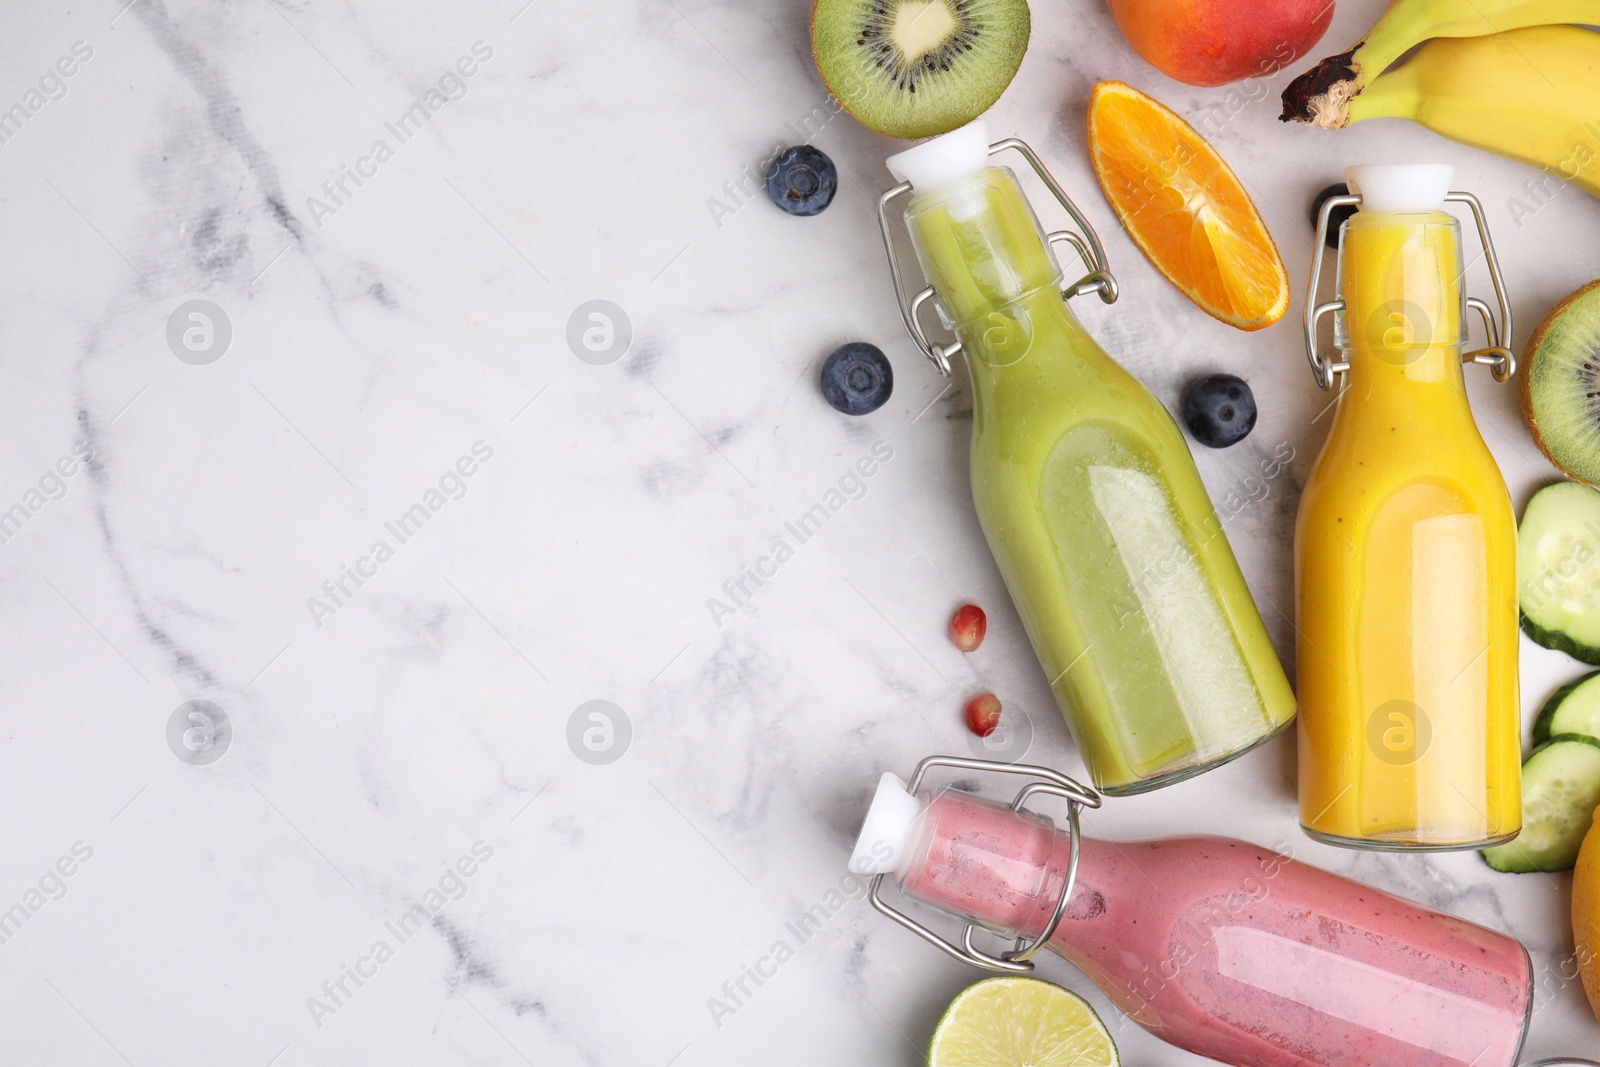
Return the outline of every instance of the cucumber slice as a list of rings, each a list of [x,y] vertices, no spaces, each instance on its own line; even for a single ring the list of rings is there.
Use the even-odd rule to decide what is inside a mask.
[[[1582,662],[1600,666],[1600,490],[1575,482],[1559,482],[1538,491],[1527,504],[1518,532],[1519,603],[1523,629],[1537,644],[1565,652]]]
[[[1557,690],[1543,706],[1534,724],[1533,739],[1535,746],[1542,745],[1554,736],[1571,735],[1590,737],[1600,741],[1600,680],[1600,670],[1584,675]]]
[[[1571,869],[1600,804],[1600,741],[1582,736],[1558,736],[1534,750],[1523,765],[1523,829],[1518,839],[1482,852],[1491,869],[1510,873],[1555,872]]]

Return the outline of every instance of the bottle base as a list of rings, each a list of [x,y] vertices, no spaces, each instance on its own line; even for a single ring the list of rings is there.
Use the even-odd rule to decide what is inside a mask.
[[[1095,788],[1103,795],[1113,797],[1132,796],[1152,791],[1193,778],[1231,762],[1251,752],[1276,738],[1293,724],[1296,716],[1291,715],[1287,720],[1245,745],[1224,755],[1199,763],[1185,766],[1150,777],[1119,785],[1104,785],[1096,783]]]
[[[1337,847],[1363,851],[1417,853],[1436,853],[1470,851],[1477,851],[1513,841],[1519,836],[1520,830],[1511,834],[1465,842],[1416,842],[1398,838],[1355,838],[1331,834],[1312,829],[1301,823],[1301,830],[1314,841]]]

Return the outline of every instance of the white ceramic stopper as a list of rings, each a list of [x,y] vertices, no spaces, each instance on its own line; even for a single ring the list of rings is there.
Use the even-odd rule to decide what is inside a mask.
[[[907,790],[906,783],[893,773],[886,772],[882,775],[866,816],[849,864],[850,871],[860,875],[873,875],[895,872],[912,847],[923,804]]]
[[[979,118],[964,126],[889,157],[885,163],[896,180],[910,182],[918,193],[927,193],[982,172],[989,166],[989,135],[986,120]]]
[[[1445,164],[1391,164],[1347,167],[1345,171],[1346,183],[1352,192],[1362,196],[1361,211],[1379,213],[1410,212],[1443,210],[1445,198],[1453,181],[1453,167]]]

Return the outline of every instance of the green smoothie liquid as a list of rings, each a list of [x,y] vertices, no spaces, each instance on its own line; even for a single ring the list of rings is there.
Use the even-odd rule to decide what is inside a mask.
[[[1141,792],[1202,772],[1265,741],[1294,718],[1295,700],[1179,429],[1161,403],[1089,338],[1060,297],[1060,275],[1014,177],[1000,167],[914,200],[906,213],[913,244],[966,353],[975,401],[970,463],[975,504],[985,535],[1096,787],[1112,795]]]

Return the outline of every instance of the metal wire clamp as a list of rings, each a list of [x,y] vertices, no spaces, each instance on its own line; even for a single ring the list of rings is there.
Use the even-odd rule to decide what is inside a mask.
[[[1512,341],[1512,313],[1498,260],[1481,203],[1471,192],[1453,191],[1446,195],[1445,201],[1466,204],[1472,212],[1498,306],[1499,318],[1497,323],[1488,304],[1478,297],[1467,297],[1466,305],[1479,313],[1489,343],[1486,347],[1463,352],[1462,362],[1488,365],[1495,380],[1504,384],[1515,374],[1516,360],[1510,348]],[[1323,355],[1318,350],[1317,326],[1323,315],[1345,311],[1345,301],[1340,297],[1321,303],[1317,302],[1326,236],[1329,231],[1332,214],[1337,208],[1360,205],[1363,199],[1358,193],[1329,197],[1319,209],[1303,321],[1305,347],[1315,381],[1321,389],[1328,390],[1337,376],[1349,371],[1349,361]]]
[[[1027,144],[1017,138],[1008,138],[989,145],[990,157],[1009,149],[1018,151],[1072,218],[1079,231],[1059,230],[1046,234],[1047,244],[1067,243],[1077,251],[1089,272],[1062,291],[1063,299],[1095,292],[1105,304],[1115,303],[1118,294],[1117,283],[1108,266],[1103,248],[1093,227]],[[918,316],[924,303],[937,299],[932,285],[925,285],[912,295],[895,246],[890,211],[891,202],[913,190],[910,182],[901,182],[885,192],[878,200],[878,213],[881,233],[894,282],[897,301],[905,326],[917,346],[945,378],[951,375],[951,358],[962,349],[960,340],[940,345],[928,337]]]

